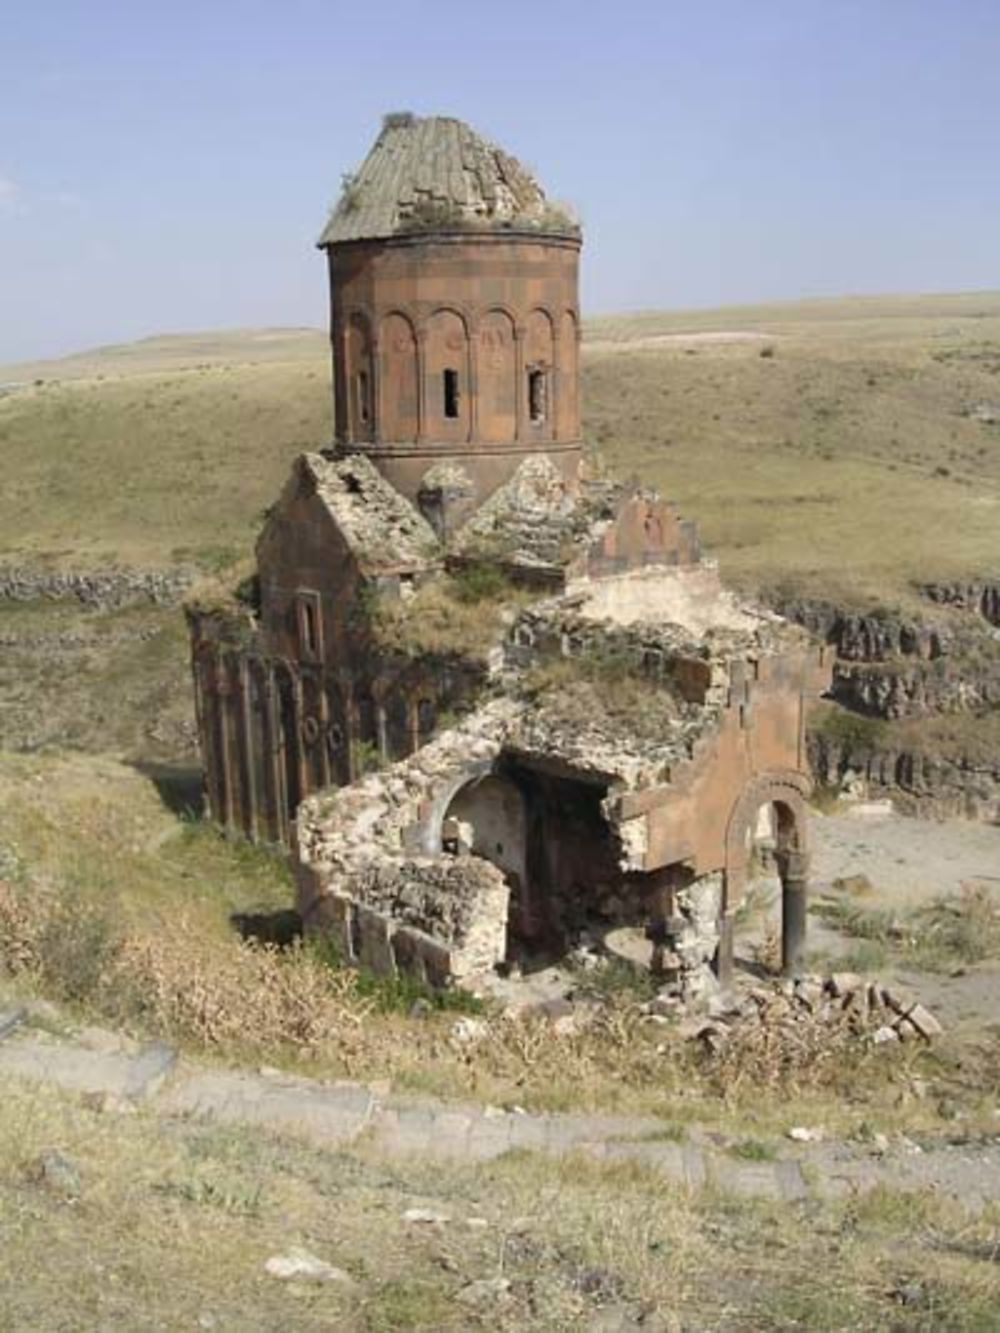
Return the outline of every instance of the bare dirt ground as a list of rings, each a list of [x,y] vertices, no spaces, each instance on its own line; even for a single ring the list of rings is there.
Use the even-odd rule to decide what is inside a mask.
[[[891,813],[867,813],[872,807],[863,804],[829,815],[814,813],[812,827],[811,893],[808,950],[819,971],[834,966],[875,973],[885,984],[896,985],[926,1004],[953,1037],[978,1041],[997,1023],[1000,1000],[1000,959],[993,956],[977,961],[943,957],[933,967],[918,965],[921,913],[937,904],[958,914],[963,896],[981,889],[994,900],[996,912],[1000,912],[1000,827],[961,820],[923,821]],[[773,876],[760,876],[752,890],[766,907],[738,935],[738,955],[747,971],[754,969],[770,929],[773,939],[780,918],[780,886]],[[855,908],[873,936],[862,940],[826,912]],[[876,927],[885,921],[888,944]]]
[[[812,873],[816,888],[828,889],[835,879],[865,874],[873,884],[872,905],[893,907],[915,906],[942,895],[957,893],[963,884],[972,881],[995,885],[1000,891],[1000,826],[958,820],[926,821],[895,815],[864,815],[862,807],[831,815],[814,814]]]

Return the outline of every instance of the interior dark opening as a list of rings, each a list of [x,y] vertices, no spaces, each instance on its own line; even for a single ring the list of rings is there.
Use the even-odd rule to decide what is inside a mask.
[[[456,420],[459,416],[459,378],[457,369],[448,368],[443,371],[444,417]]]

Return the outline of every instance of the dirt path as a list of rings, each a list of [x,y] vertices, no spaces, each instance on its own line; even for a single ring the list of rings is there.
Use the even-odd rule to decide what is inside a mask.
[[[929,1190],[954,1199],[974,1214],[1000,1195],[1000,1135],[984,1140],[880,1140],[868,1145],[842,1141],[790,1143],[788,1153],[771,1161],[744,1161],[725,1154],[695,1132],[687,1143],[666,1138],[667,1127],[654,1118],[560,1114],[530,1114],[506,1109],[395,1098],[376,1087],[346,1082],[327,1083],[288,1075],[276,1070],[215,1070],[182,1060],[163,1042],[140,1046],[127,1037],[90,1027],[70,1038],[56,1036],[27,1026],[23,1009],[0,1014],[0,1074],[94,1099],[108,1113],[136,1111],[141,1106],[151,1115],[196,1117],[222,1123],[257,1126],[333,1149],[372,1149],[380,1153],[457,1161],[486,1161],[517,1150],[560,1156],[579,1154],[605,1162],[635,1162],[691,1189],[707,1187],[742,1196],[793,1202],[811,1197],[832,1198],[864,1192],[881,1185],[901,1190]]]

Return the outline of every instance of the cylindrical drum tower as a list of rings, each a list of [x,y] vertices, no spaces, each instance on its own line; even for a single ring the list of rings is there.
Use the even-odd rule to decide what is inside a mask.
[[[581,231],[565,210],[550,203],[533,177],[521,164],[456,119],[399,114],[386,117],[381,134],[359,171],[345,181],[343,193],[318,244],[327,251],[330,282],[336,442],[340,450],[365,452],[394,486],[412,501],[444,485],[465,489],[469,508],[483,502],[528,455],[546,454],[573,487],[581,457],[578,272]]]

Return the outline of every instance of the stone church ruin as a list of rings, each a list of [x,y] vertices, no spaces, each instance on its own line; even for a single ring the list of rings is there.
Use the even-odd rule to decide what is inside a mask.
[[[828,684],[830,663],[801,628],[732,597],[700,549],[696,528],[655,492],[607,477],[583,445],[580,421],[579,227],[519,162],[457,120],[391,115],[319,238],[329,266],[335,433],[332,446],[299,457],[257,540],[257,579],[243,600],[189,608],[196,701],[210,807],[217,821],[254,839],[288,843],[294,860],[300,912],[308,929],[333,933],[342,957],[384,973],[407,971],[439,986],[563,955],[578,942],[631,926],[648,945],[648,961],[683,1000],[695,998],[732,971],[734,915],[742,901],[763,811],[782,885],[783,963],[794,970],[803,952],[808,858],[806,704]]]

